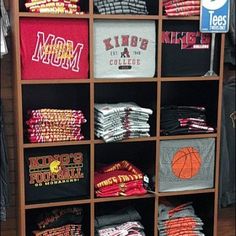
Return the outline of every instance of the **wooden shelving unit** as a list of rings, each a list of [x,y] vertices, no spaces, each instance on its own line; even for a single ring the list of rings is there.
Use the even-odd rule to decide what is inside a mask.
[[[116,205],[118,201],[122,206],[132,203],[138,206],[145,206],[145,209],[141,208],[141,211],[147,219],[144,225],[147,227],[147,236],[158,236],[157,224],[158,220],[158,207],[162,199],[173,199],[175,198],[196,201],[195,205],[200,213],[207,222],[204,231],[205,235],[212,236],[217,236],[217,229],[219,169],[220,138],[221,116],[221,106],[223,71],[224,39],[224,35],[221,35],[219,69],[219,75],[214,77],[207,77],[197,76],[191,77],[187,76],[181,77],[162,77],[162,31],[164,23],[171,21],[172,23],[189,21],[198,22],[200,17],[177,17],[171,18],[163,15],[162,1],[157,3],[157,14],[140,16],[136,15],[104,15],[94,14],[93,7],[93,0],[87,0],[88,13],[83,15],[71,15],[59,14],[61,15],[28,13],[23,7],[24,1],[12,1],[12,27],[14,64],[15,90],[15,113],[16,129],[18,172],[18,236],[25,236],[30,235],[27,231],[27,216],[32,211],[53,207],[57,207],[71,205],[77,205],[86,206],[86,213],[90,221],[88,228],[87,236],[95,236],[94,221],[97,207],[104,207],[107,203],[109,206]],[[97,90],[107,92],[111,85],[114,90],[116,85],[120,85],[117,91],[122,91],[121,87],[126,86],[131,88],[134,85],[146,86],[148,95],[151,91],[155,91],[151,99],[155,98],[155,101],[150,101],[153,105],[154,113],[153,115],[151,135],[149,138],[130,139],[119,142],[119,145],[123,145],[124,150],[128,149],[126,145],[141,146],[150,145],[156,150],[152,153],[147,153],[146,162],[154,163],[155,185],[155,192],[139,197],[96,198],[94,194],[94,177],[95,165],[97,158],[97,148],[101,145],[106,149],[106,145],[117,145],[117,143],[107,144],[94,137],[94,104],[97,98]],[[20,32],[19,23],[22,18],[55,18],[78,19],[87,19],[89,24],[89,78],[80,80],[72,79],[68,80],[64,79],[50,80],[21,80],[21,73],[20,40]],[[154,78],[100,79],[94,78],[94,22],[101,19],[106,21],[113,20],[154,20],[156,23],[156,74]],[[34,149],[65,147],[69,147],[86,146],[90,154],[89,175],[90,179],[89,186],[90,191],[88,198],[45,203],[26,203],[25,192],[25,176],[24,163],[25,151],[34,151]],[[32,90],[32,86],[42,86],[41,91],[49,85],[66,86],[69,88],[75,87],[82,91],[85,85],[88,100],[83,102],[88,107],[89,121],[87,128],[85,140],[78,142],[66,142],[44,143],[33,144],[26,141],[24,137],[24,131],[23,124],[25,120],[24,115],[25,103],[27,92]],[[214,188],[198,190],[174,192],[158,192],[158,179],[160,155],[160,142],[165,140],[194,139],[199,139],[202,138],[215,138],[215,171]],[[160,111],[163,104],[162,99],[170,83],[177,85],[183,82],[187,88],[197,82],[202,86],[211,85],[209,88],[204,88],[209,92],[204,96],[211,99],[216,111],[213,118],[217,132],[210,134],[182,135],[172,136],[162,136],[160,133]],[[212,99],[211,92],[211,88],[217,96]],[[140,99],[146,100],[146,97],[137,97]],[[127,93],[127,100],[131,99]]]

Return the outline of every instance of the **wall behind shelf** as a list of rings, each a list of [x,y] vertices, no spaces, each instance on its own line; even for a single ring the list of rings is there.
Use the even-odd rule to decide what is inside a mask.
[[[9,161],[8,159],[9,169],[9,206],[7,209],[7,218],[6,222],[0,222],[0,236],[17,236],[16,231],[16,172],[16,145],[14,139],[14,125],[13,102],[13,88],[12,59],[11,36],[9,31],[9,36],[6,38],[8,47],[8,54],[3,56],[1,59],[1,98],[3,106],[3,111],[4,127],[6,138],[8,155]],[[4,0],[5,8],[9,13],[9,0]]]

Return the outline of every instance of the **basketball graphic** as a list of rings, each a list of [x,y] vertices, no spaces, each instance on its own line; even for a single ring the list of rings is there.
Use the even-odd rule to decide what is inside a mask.
[[[199,152],[196,148],[192,147],[181,147],[173,156],[173,158],[171,164],[172,171],[176,177],[180,178],[181,179],[190,179],[198,174],[200,170],[202,163],[202,159]]]

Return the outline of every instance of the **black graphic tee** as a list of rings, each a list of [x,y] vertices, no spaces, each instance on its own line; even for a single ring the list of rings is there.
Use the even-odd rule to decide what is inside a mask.
[[[26,203],[34,203],[54,201],[62,200],[67,199],[76,199],[88,196],[89,194],[89,164],[88,155],[86,151],[82,149],[81,151],[76,150],[65,152],[58,152],[55,148],[53,153],[52,150],[44,152],[41,154],[36,153],[27,155],[25,158],[25,185]]]
[[[163,26],[162,39],[162,77],[175,76],[203,76],[209,71],[210,67],[211,40],[211,34],[204,34],[199,31],[199,23],[194,21],[166,21]],[[216,34],[215,48],[214,67],[214,71],[217,75],[219,72],[220,40],[220,36]]]

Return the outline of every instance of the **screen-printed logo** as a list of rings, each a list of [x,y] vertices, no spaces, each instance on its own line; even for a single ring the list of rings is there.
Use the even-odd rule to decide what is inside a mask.
[[[43,32],[38,32],[37,34],[37,38],[35,47],[34,52],[32,56],[32,61],[39,62],[50,65],[55,67],[59,67],[66,70],[71,70],[75,72],[79,72],[80,70],[79,64],[80,62],[80,58],[84,45],[80,43],[76,43],[71,40],[68,40],[61,37],[57,37],[56,35],[50,34],[47,35]]]
[[[177,32],[169,31],[166,31],[162,32],[162,43],[165,44],[177,44],[181,45],[181,49],[209,49],[210,45],[210,34],[204,34],[200,32]]]
[[[83,161],[83,154],[79,152],[75,153],[50,155],[45,156],[29,157],[29,167],[28,165],[29,172],[29,184],[36,187],[48,185],[62,184],[65,183],[76,182],[84,178]]]

